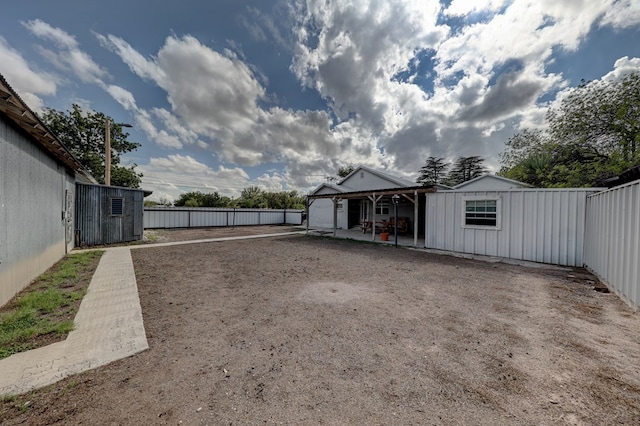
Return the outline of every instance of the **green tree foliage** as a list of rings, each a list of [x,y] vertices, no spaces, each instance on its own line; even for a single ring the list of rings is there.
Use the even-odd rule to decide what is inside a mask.
[[[468,157],[459,157],[446,177],[445,182],[447,185],[454,186],[475,178],[479,177],[487,173],[487,171],[483,164],[485,160],[481,157],[477,156],[472,156]]]
[[[280,192],[267,192],[263,193],[264,200],[266,208],[279,209],[305,209],[305,198],[297,193],[297,191],[282,191]]]
[[[203,193],[199,191],[194,191],[190,192],[184,193],[174,202],[174,206],[194,207],[228,207],[231,203],[231,199],[225,196],[221,196],[218,192],[210,193]]]
[[[268,208],[264,198],[264,191],[260,188],[256,186],[250,186],[242,190],[240,198],[236,200],[236,206],[243,208]]]
[[[300,195],[295,191],[267,192],[256,186],[251,186],[243,189],[240,197],[235,199],[220,195],[216,192],[212,193],[203,193],[199,191],[194,191],[181,194],[174,204],[175,206],[196,207],[226,207],[249,208],[291,209],[305,209],[305,200],[304,196]]]
[[[353,164],[349,164],[345,166],[340,166],[337,172],[337,175],[341,178],[343,178],[347,176],[355,170],[355,168]]]
[[[99,183],[104,183],[105,167],[105,121],[110,118],[100,112],[84,112],[79,105],[73,104],[71,110],[64,112],[49,108],[44,111],[40,118],[58,137],[73,154],[89,171]],[[135,150],[141,145],[127,140],[128,133],[122,131],[122,127],[112,121],[111,128],[112,167],[111,172],[111,185],[135,188],[139,187],[142,174],[136,173],[135,169],[136,165],[129,167],[120,166],[120,155]]]
[[[616,82],[597,82],[583,83],[564,98],[558,108],[549,110],[547,114],[549,129],[544,132],[525,129],[508,140],[505,149],[500,158],[502,165],[500,175],[541,187],[589,187],[602,185],[602,181],[640,163],[640,154],[637,147],[640,142],[640,73],[633,73]]]
[[[420,169],[420,175],[417,180],[417,182],[424,186],[442,183],[450,166],[449,164],[444,162],[444,158],[437,158],[430,155],[426,161],[424,166]]]

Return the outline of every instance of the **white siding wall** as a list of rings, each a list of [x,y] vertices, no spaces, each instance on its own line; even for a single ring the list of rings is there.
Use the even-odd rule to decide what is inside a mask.
[[[321,198],[319,199],[315,199],[311,205],[309,211],[308,223],[310,228],[333,228],[333,201],[330,199],[325,199]],[[347,229],[348,223],[348,200],[344,199],[342,201],[343,209],[338,209],[337,216],[337,227],[341,229]]]
[[[571,266],[583,266],[583,251],[586,196],[595,191],[587,189],[522,189],[506,191],[445,191],[426,195],[425,246],[434,249]],[[498,229],[463,227],[463,221],[465,204],[464,200],[469,197],[496,198],[500,200],[499,212],[500,224]]]
[[[629,184],[603,192],[589,196],[587,200],[587,232],[585,244],[585,265],[612,289],[637,309],[640,305],[640,180]]]
[[[366,191],[378,189],[395,188],[402,185],[397,184],[399,183],[392,182],[379,176],[373,174],[365,170],[359,170],[340,184],[346,186],[353,190],[359,191],[362,190]]]

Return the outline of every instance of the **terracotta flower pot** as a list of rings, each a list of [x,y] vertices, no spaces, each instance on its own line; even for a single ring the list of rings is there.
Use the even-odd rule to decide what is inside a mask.
[[[380,237],[382,241],[388,241],[389,235],[389,233],[384,232],[380,234]]]

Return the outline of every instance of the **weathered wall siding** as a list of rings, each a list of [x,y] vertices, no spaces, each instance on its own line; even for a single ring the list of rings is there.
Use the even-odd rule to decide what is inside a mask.
[[[239,209],[219,208],[147,207],[144,211],[144,227],[149,229],[160,228],[166,229],[171,228],[206,227],[217,227],[280,224],[300,225],[302,221],[302,210],[278,209]]]
[[[143,201],[144,195],[143,191],[125,188],[78,184],[76,198],[76,228],[81,245],[96,245],[120,243],[141,240],[143,235]],[[123,216],[111,216],[111,201],[113,197],[124,198]]]
[[[640,304],[640,180],[635,182],[592,195],[587,198],[587,231],[585,245],[585,255],[584,264],[612,289],[637,309]]]
[[[522,189],[505,191],[445,191],[426,195],[425,244],[427,248],[564,265],[582,266],[584,233],[586,196],[595,191],[587,189]],[[464,197],[478,197],[497,198],[501,199],[500,217],[500,229],[467,228],[463,227]]]
[[[5,303],[32,280],[65,255],[65,231],[62,213],[65,208],[65,189],[73,189],[74,176],[61,166],[19,129],[2,117],[0,121],[0,305]]]

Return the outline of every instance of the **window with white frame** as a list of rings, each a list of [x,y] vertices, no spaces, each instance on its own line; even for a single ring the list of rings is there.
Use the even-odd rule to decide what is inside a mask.
[[[390,211],[389,207],[389,203],[383,202],[381,203],[376,204],[376,209],[375,214],[378,215],[388,215]]]
[[[464,200],[463,225],[469,227],[481,227],[500,228],[500,198],[467,198]]]

